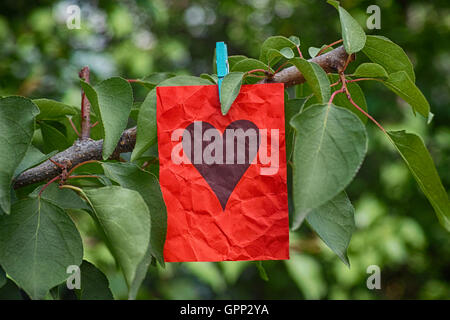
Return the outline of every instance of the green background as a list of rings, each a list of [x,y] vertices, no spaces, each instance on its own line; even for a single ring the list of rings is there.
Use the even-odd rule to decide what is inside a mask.
[[[335,9],[324,1],[311,0],[169,1],[41,1],[3,0],[0,5],[0,96],[21,95],[33,98],[51,98],[75,105],[80,105],[79,69],[86,65],[90,66],[92,83],[117,74],[125,78],[141,78],[151,73],[164,71],[197,75],[211,73],[215,41],[226,41],[229,55],[243,54],[257,59],[262,41],[270,35],[300,36],[302,52],[308,57],[308,47],[330,43],[340,38],[339,20]],[[356,209],[356,229],[349,247],[350,270],[335,256],[306,225],[291,235],[291,258],[290,262],[272,261],[263,263],[270,280],[262,280],[254,262],[200,263],[169,263],[165,269],[152,267],[138,295],[139,299],[213,299],[217,298],[262,299],[425,299],[450,299],[450,237],[438,222],[431,206],[419,189],[403,162],[373,124],[368,123],[369,151],[361,170],[348,189],[348,194]],[[403,47],[414,64],[417,84],[429,101],[435,117],[429,126],[419,117],[415,118],[407,105],[378,83],[360,83],[366,95],[369,112],[388,129],[405,128],[424,137],[446,190],[450,183],[450,91],[450,7],[448,1],[374,1],[345,0],[340,3],[358,20],[368,34],[384,35]],[[126,298],[127,291],[125,283],[105,245],[101,242],[91,219],[73,215],[84,239],[85,257],[108,275],[115,298]],[[375,4],[381,8],[381,30],[366,30],[367,6]],[[81,30],[66,28],[67,5],[78,4],[81,8]],[[367,268],[377,264],[381,270],[381,290],[370,290],[366,288]],[[134,86],[136,101],[144,100],[146,90]],[[367,61],[360,52],[356,62]]]

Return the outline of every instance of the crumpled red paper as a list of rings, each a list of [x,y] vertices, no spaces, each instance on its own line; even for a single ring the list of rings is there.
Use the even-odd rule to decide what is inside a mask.
[[[289,259],[289,233],[284,114],[284,84],[258,84],[242,86],[239,94],[227,115],[223,116],[221,112],[217,85],[197,86],[157,87],[157,111],[158,145],[160,168],[160,183],[168,214],[167,235],[164,250],[165,261],[170,262],[195,261],[268,260]],[[193,165],[193,153],[189,156],[185,153],[189,146],[184,144],[189,139],[180,137],[173,141],[175,129],[179,132],[189,131],[193,134],[194,122],[202,123],[203,128],[216,129],[224,137],[225,128],[255,129],[260,135],[265,128],[270,133],[272,129],[279,129],[279,150],[278,169],[275,174],[261,174],[261,169],[270,167],[270,163],[261,161],[259,151],[263,147],[261,135],[258,139],[258,152],[250,163],[247,155],[244,164],[200,165]],[[273,137],[267,139],[267,153],[271,154],[271,142]],[[181,156],[174,162],[172,157],[174,150]],[[194,151],[195,140],[191,134],[191,151]],[[202,141],[203,152],[208,142]]]

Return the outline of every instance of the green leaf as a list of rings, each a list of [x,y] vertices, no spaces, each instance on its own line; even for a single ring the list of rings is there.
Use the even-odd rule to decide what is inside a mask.
[[[362,51],[370,60],[382,66],[389,74],[401,71],[406,72],[410,79],[415,83],[415,76],[412,64],[408,57],[402,48],[387,38],[378,36],[368,35],[365,46]]]
[[[105,275],[91,263],[85,260],[84,259],[80,267],[81,283],[81,287],[78,291],[76,289],[79,300],[112,300],[114,299],[111,291],[109,287],[109,282]]]
[[[294,56],[295,55],[292,49],[288,47],[284,47],[286,48],[282,48],[279,52],[284,58],[288,59],[292,59]]]
[[[140,108],[137,124],[137,135],[136,144],[131,157],[131,161],[135,161],[152,145],[157,141],[156,112],[156,89],[149,92]],[[161,82],[158,86],[177,86],[212,85],[209,81],[198,77],[188,76],[177,76]]]
[[[348,54],[356,53],[364,48],[366,41],[366,35],[364,31],[357,21],[343,8],[340,6],[338,1],[328,0],[327,2],[332,5],[338,10],[341,24],[341,30],[345,49]]]
[[[139,79],[135,82],[143,86],[148,89],[152,90],[154,88],[161,82],[170,78],[175,77],[175,74],[166,72],[161,72],[157,73],[153,73],[141,79]]]
[[[16,177],[23,172],[28,169],[38,165],[43,162],[47,160],[57,153],[57,151],[54,151],[50,153],[46,154],[44,154],[38,149],[32,145],[30,145],[24,157],[17,168],[16,169],[14,173],[14,177]]]
[[[311,47],[308,50],[308,52],[311,58],[312,58],[316,57],[319,52],[324,48],[328,46],[326,45],[322,45],[321,48]],[[325,49],[323,53],[326,53],[333,50],[333,48],[331,47],[327,47],[329,48]]]
[[[348,266],[350,265],[347,255],[347,250],[352,234],[355,229],[354,209],[345,192],[341,192],[331,200],[311,211],[306,217],[307,222],[331,250]]]
[[[11,198],[11,193],[10,189],[13,177],[16,169],[19,165],[24,157],[31,143],[34,131],[35,121],[34,117],[40,112],[32,101],[22,97],[14,96],[0,99],[0,150],[3,150],[0,153],[0,211],[10,214]]]
[[[62,189],[58,187],[57,183],[52,183],[41,193],[41,198],[46,200],[63,209],[80,209],[89,210],[90,208],[74,191],[66,188]],[[39,186],[28,196],[32,197],[37,197],[43,186]]]
[[[269,62],[269,58],[268,54],[270,49],[280,50],[286,47],[290,48],[294,48],[296,47],[296,43],[285,37],[281,36],[274,36],[266,39],[263,43],[261,47],[260,56],[259,61],[260,59],[263,63],[268,64]]]
[[[239,62],[245,59],[247,59],[247,57],[243,55],[233,55],[228,57],[229,70],[231,70],[232,71],[235,65]]]
[[[288,47],[286,47],[279,50],[275,49],[269,49],[267,53],[267,58],[269,66],[270,65],[276,64],[279,60],[280,58],[293,59],[295,55],[292,49]]]
[[[330,98],[330,83],[327,75],[325,71],[317,64],[306,60],[301,58],[295,58],[290,60],[291,63],[296,66],[298,70],[302,73],[309,85],[315,95],[320,103],[326,103]]]
[[[123,188],[116,186],[111,186],[83,191],[92,207],[100,225],[104,232],[112,248],[113,254],[121,268],[129,289],[129,298],[134,299],[141,284],[145,276],[141,271],[141,266],[146,258],[149,247],[151,223],[149,210],[145,202],[139,193],[133,190]]]
[[[352,180],[362,164],[367,148],[367,137],[364,125],[355,115],[346,109],[329,104],[319,104],[310,107],[294,117],[289,123],[296,129],[295,143],[293,157],[293,196],[295,213],[294,220],[294,229],[299,226],[306,214],[330,200],[345,189]]]
[[[299,37],[295,36],[290,36],[288,39],[294,43],[297,47],[299,47],[301,43],[300,42],[300,41]]]
[[[200,79],[201,78],[205,79],[209,81],[213,84],[217,84],[218,80],[218,76],[215,74],[211,75],[204,73],[200,75]]]
[[[271,72],[273,72],[273,70],[266,64],[258,60],[250,58],[247,58],[242,60],[235,64],[233,68],[230,70],[233,72],[247,72],[252,70],[259,69],[267,70]]]
[[[413,111],[419,113],[428,119],[430,110],[430,106],[428,102],[420,90],[409,77],[405,71],[398,71],[400,72],[391,73],[386,81],[383,82],[388,88],[399,96],[404,100],[412,107]]]
[[[136,108],[132,108],[130,112],[130,113],[129,117],[135,121],[137,121],[138,117],[138,116],[140,109]]]
[[[306,100],[305,98],[301,99],[297,99],[285,100],[285,131],[286,159],[287,162],[290,161],[292,154],[294,143],[295,131],[293,127],[289,125],[291,119],[298,113],[299,113],[303,105]]]
[[[44,143],[43,148],[45,153],[49,153],[56,150],[58,151],[62,151],[66,149],[71,146],[71,144],[63,133],[53,126],[44,122],[40,122],[40,126]]]
[[[232,72],[227,74],[224,78],[222,82],[220,93],[221,109],[223,115],[226,115],[231,107],[232,104],[238,95],[241,87],[244,74],[243,72]]]
[[[166,236],[167,222],[167,215],[166,208],[158,180],[154,175],[141,169],[136,165],[128,163],[102,163],[104,170],[106,176],[115,181],[125,188],[134,190],[140,193],[149,208],[151,217],[151,236],[150,241],[152,254],[163,267],[164,265],[163,249]]]
[[[380,65],[376,63],[364,63],[360,65],[359,65],[353,74],[354,77],[359,77],[378,78],[386,79],[388,78],[388,74],[386,70]]]
[[[313,95],[313,93],[310,86],[305,82],[306,83],[302,83],[295,86],[295,97],[298,98],[306,98],[312,95]]]
[[[333,6],[337,9],[339,9],[340,4],[339,1],[335,0],[329,0],[326,2]]]
[[[387,133],[391,141],[394,145],[407,165],[416,181],[432,205],[436,213],[441,224],[445,227],[447,231],[450,231],[450,205],[447,193],[443,186],[436,169],[433,161],[424,143],[420,137],[414,134],[403,131],[389,131]]]
[[[66,268],[71,265],[80,265],[82,261],[83,249],[81,238],[75,225],[62,209],[43,199],[35,198],[30,198],[16,202],[12,207],[11,215],[0,216],[0,263],[11,278],[34,299],[43,299],[50,289],[67,279]]]
[[[319,52],[320,52],[321,48],[313,47],[309,47],[308,50],[308,52],[311,58],[312,58],[316,57]]]
[[[333,104],[347,109],[357,115],[360,120],[365,124],[367,123],[367,117],[354,106],[348,99],[345,93],[339,93],[334,97]],[[365,111],[367,112],[367,104],[364,93],[358,84],[354,82],[347,83],[347,88],[354,102]],[[339,76],[335,74],[329,74],[330,82],[334,83],[339,80]],[[332,93],[333,93],[341,88],[337,85],[330,88]]]
[[[131,86],[125,79],[118,77],[112,77],[101,82],[93,88],[91,85],[83,81],[81,83],[83,89],[90,102],[93,109],[99,119],[99,125],[103,129],[104,133],[103,150],[102,155],[105,160],[113,153],[122,134],[127,125],[129,114],[133,105],[133,94]]]
[[[33,102],[39,107],[40,113],[36,116],[36,120],[59,120],[64,119],[68,115],[76,115],[78,112],[76,107],[65,104],[54,100],[48,99],[34,99]]]

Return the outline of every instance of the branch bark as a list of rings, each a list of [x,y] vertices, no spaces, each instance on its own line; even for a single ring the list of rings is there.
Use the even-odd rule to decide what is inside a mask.
[[[347,61],[348,55],[345,50],[343,46],[341,46],[329,52],[309,60],[311,62],[315,62],[323,69],[328,73],[335,72],[339,72],[343,71]],[[283,69],[277,73],[270,79],[263,79],[262,83],[272,82],[279,83],[284,83],[286,87],[293,86],[305,82],[305,78],[298,69],[294,66]],[[354,54],[350,57],[350,61],[353,61],[355,57]]]
[[[78,164],[88,160],[102,160],[102,150],[103,140],[94,140],[87,138],[89,139],[75,141],[74,145],[52,157],[53,161],[63,164],[67,164],[68,168],[69,169]],[[61,169],[49,160],[48,160],[33,168],[27,170],[22,173],[15,179],[13,187],[15,189],[26,186],[31,184],[50,179],[61,173]],[[136,127],[133,127],[124,131],[113,154],[118,154],[132,151],[135,145],[136,139]]]
[[[89,133],[87,133],[87,137],[77,140],[74,145],[52,157],[53,160],[59,163],[67,164],[68,169],[82,162],[89,160],[102,160],[102,150],[103,140],[93,140],[89,138]],[[13,183],[14,190],[15,189],[35,183],[50,179],[60,174],[61,169],[50,161],[46,161],[41,164],[22,173],[17,177]],[[349,57],[344,48],[341,46],[327,53],[309,60],[318,64],[328,73],[342,71]],[[305,82],[305,79],[295,66],[283,69],[270,79],[265,79],[260,83],[271,83],[269,82],[283,83],[288,87]],[[113,154],[118,154],[132,151],[135,145],[136,139],[136,126],[124,131]],[[82,123],[87,123],[89,128],[85,132],[90,132],[90,120],[83,119]],[[354,55],[349,59],[354,61]]]

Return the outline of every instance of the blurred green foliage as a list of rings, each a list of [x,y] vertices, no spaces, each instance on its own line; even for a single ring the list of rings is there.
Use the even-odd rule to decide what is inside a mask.
[[[310,46],[320,47],[339,39],[339,22],[336,10],[324,1],[310,0],[232,0],[212,1],[200,0],[46,1],[2,0],[0,7],[0,96],[21,95],[33,98],[53,98],[72,105],[80,105],[79,69],[87,64],[92,69],[92,83],[113,75],[139,79],[153,72],[167,71],[184,74],[212,73],[213,50],[216,41],[226,41],[230,55],[241,54],[257,58],[261,42],[270,35],[299,36],[304,55]],[[291,234],[291,260],[263,262],[270,281],[263,281],[254,262],[196,263],[169,263],[166,268],[152,267],[137,298],[146,299],[256,298],[275,299],[321,298],[338,299],[446,299],[450,298],[450,237],[439,224],[431,206],[418,188],[402,161],[372,124],[367,124],[370,138],[369,152],[360,172],[349,188],[348,193],[356,208],[356,229],[349,248],[350,270],[305,225],[297,232]],[[404,103],[378,84],[362,83],[370,113],[389,129],[406,128],[423,136],[446,188],[450,185],[450,8],[449,1],[389,0],[342,0],[342,4],[364,27],[367,33],[387,36],[404,48],[414,64],[418,86],[428,99],[435,117],[429,125],[414,117]],[[94,263],[108,275],[114,295],[118,298],[126,298],[126,285],[105,245],[101,242],[92,220],[84,212],[73,212],[72,216],[80,227],[84,241],[86,259]],[[371,3],[381,7],[381,30],[366,30],[366,9]],[[66,28],[67,6],[74,4],[81,6],[81,30]],[[366,285],[368,265],[378,265],[381,269],[381,290],[368,290]],[[135,100],[142,101],[146,93],[145,89],[135,87]],[[357,54],[358,61],[366,61],[362,54]]]

